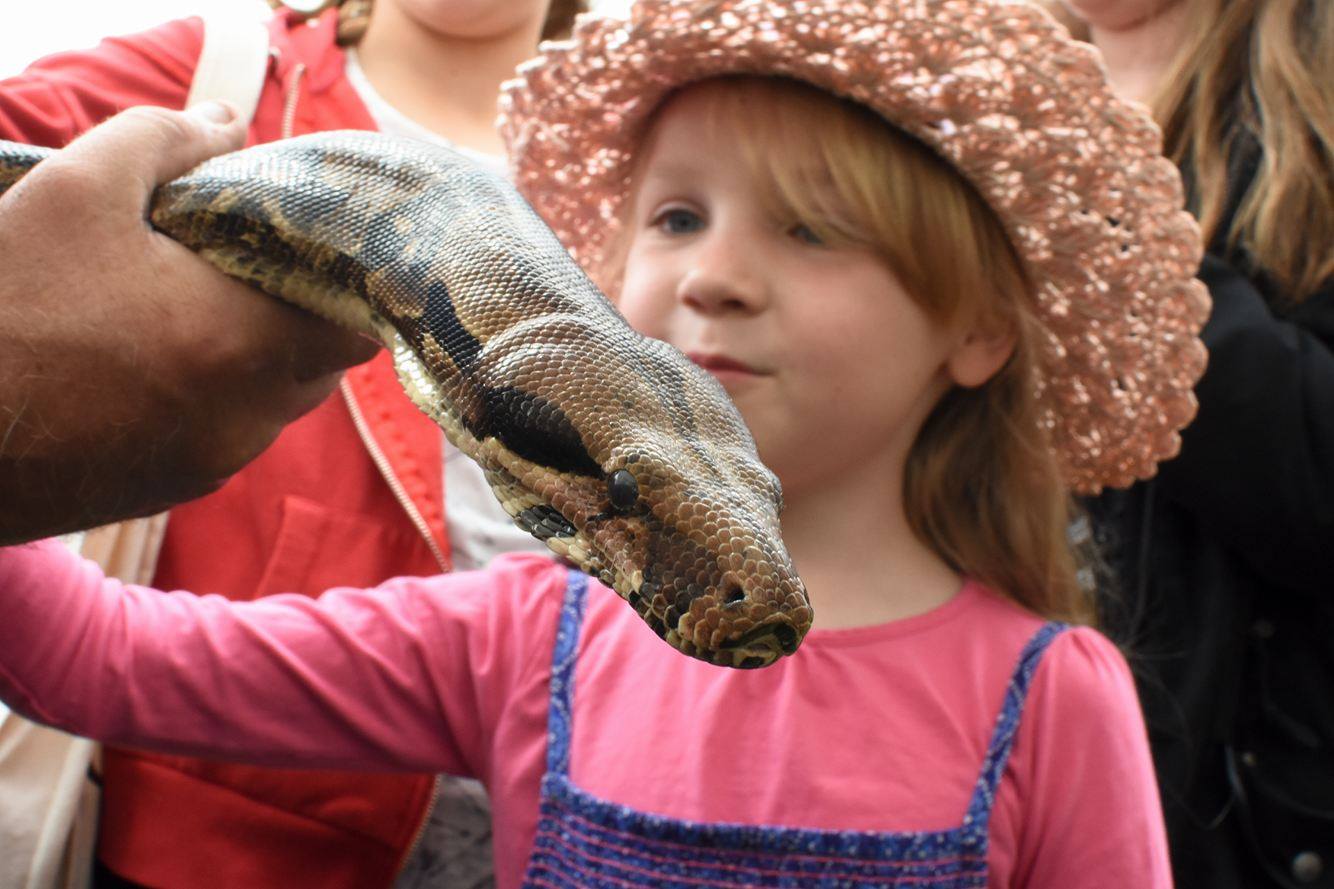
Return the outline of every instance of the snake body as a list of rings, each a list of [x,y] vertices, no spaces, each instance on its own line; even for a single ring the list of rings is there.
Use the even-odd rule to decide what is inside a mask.
[[[571,258],[544,223],[507,182],[447,148],[370,133],[338,132],[299,137],[220,156],[158,189],[151,206],[151,224],[236,279],[374,338],[388,348],[408,396],[439,425],[459,450],[480,464],[496,496],[516,522],[558,554],[616,590],[658,635],[685,654],[727,667],[762,667],[795,650],[813,614],[779,535],[780,492],[776,478],[759,461],[749,432],[719,384],[670,346],[635,333]],[[51,152],[0,141],[0,193]]]

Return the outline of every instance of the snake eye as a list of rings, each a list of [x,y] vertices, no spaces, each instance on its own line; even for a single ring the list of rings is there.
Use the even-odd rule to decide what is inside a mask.
[[[625,512],[635,505],[639,497],[639,488],[635,477],[628,471],[623,468],[612,473],[608,479],[608,497],[613,510],[619,512]]]

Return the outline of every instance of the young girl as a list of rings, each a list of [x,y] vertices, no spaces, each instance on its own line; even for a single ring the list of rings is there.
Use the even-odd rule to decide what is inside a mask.
[[[1190,414],[1203,300],[1191,277],[1199,247],[1152,126],[1109,95],[1097,61],[1029,5],[985,2],[735,4],[656,0],[638,6],[629,25],[591,21],[513,84],[505,124],[522,186],[640,329],[667,338],[725,383],[785,488],[784,538],[809,588],[817,622],[795,654],[762,671],[732,671],[685,658],[662,643],[612,591],[543,558],[516,555],[480,572],[242,604],[121,586],[49,545],[0,552],[0,689],[14,705],[49,723],[124,743],[270,764],[440,770],[481,776],[492,793],[500,886],[765,885],[1156,887],[1170,884],[1162,826],[1142,722],[1124,660],[1096,631],[1063,625],[1088,613],[1066,537],[1066,480],[1086,488],[1150,473]]]
[[[270,449],[213,495],[172,510],[169,523],[152,522],[143,558],[133,555],[138,581],[246,600],[281,591],[316,594],[333,585],[370,586],[395,576],[478,566],[498,551],[534,546],[497,506],[480,474],[402,394],[386,355],[345,375],[341,392],[291,426]],[[94,771],[102,793],[102,822],[97,838],[102,880],[178,889],[210,884],[265,889],[302,885],[352,888],[410,886],[413,874],[435,875],[450,861],[450,876],[470,883],[485,879],[487,822],[479,793],[431,774],[389,775],[266,770],[109,748]],[[536,48],[539,37],[563,34],[582,3],[577,0],[360,0],[332,4],[314,19],[281,8],[268,25],[268,59],[256,58],[254,77],[263,79],[248,137],[253,144],[328,129],[370,129],[453,144],[498,169],[504,165],[494,123],[498,86]],[[184,107],[200,62],[205,27],[199,19],[182,19],[136,35],[109,39],[94,49],[51,56],[0,84],[0,138],[58,147],[111,113],[136,104]],[[14,863],[23,858],[15,840],[2,857]],[[34,832],[47,819],[34,812]]]

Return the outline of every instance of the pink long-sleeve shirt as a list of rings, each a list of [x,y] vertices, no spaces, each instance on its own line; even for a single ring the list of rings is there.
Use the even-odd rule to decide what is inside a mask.
[[[334,589],[317,600],[295,595],[243,602],[122,586],[54,543],[0,549],[0,695],[16,709],[69,731],[117,743],[273,765],[446,771],[480,777],[492,793],[498,886],[519,885],[535,832],[545,755],[551,653],[568,571],[537,555],[501,558],[484,572],[392,581],[374,590]],[[952,828],[962,821],[1014,664],[1041,620],[972,582],[942,607],[916,617],[858,629],[811,631],[796,654],[760,671],[734,671],[691,660],[666,647],[613,592],[592,583],[576,667],[571,779],[601,798],[681,819],[819,828],[894,831]],[[1170,886],[1165,837],[1143,723],[1125,661],[1106,639],[1088,628],[1060,634],[1037,669],[991,818],[989,858],[991,887],[1153,889]]]

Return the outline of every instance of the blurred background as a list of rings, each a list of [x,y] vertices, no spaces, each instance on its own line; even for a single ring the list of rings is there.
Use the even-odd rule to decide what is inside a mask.
[[[19,72],[31,61],[53,52],[94,46],[102,37],[139,31],[172,19],[233,7],[252,8],[261,16],[269,7],[261,0],[80,0],[47,0],[38,4],[22,0],[0,0],[0,9],[5,13],[6,23],[0,27],[0,77],[7,77]],[[631,0],[593,0],[594,11],[603,14],[623,15]]]

